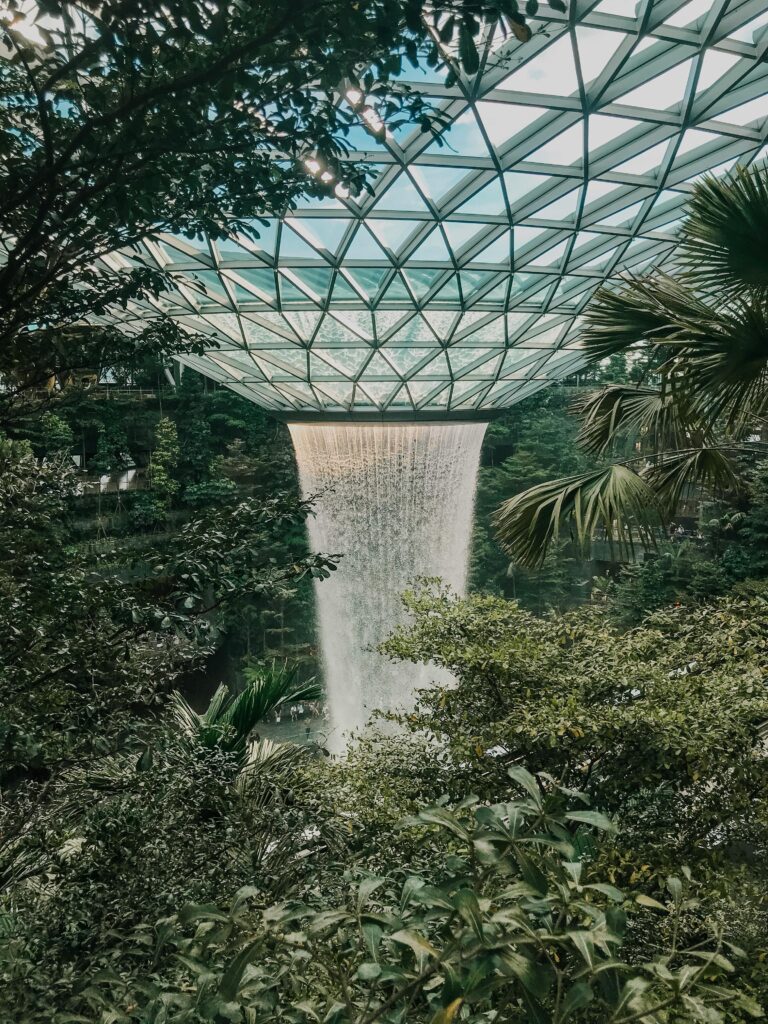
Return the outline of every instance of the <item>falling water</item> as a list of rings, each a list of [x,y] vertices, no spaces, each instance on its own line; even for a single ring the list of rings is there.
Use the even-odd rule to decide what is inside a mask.
[[[414,691],[440,678],[436,667],[391,662],[374,649],[404,617],[399,596],[416,576],[438,576],[460,593],[465,585],[471,536],[473,506],[479,455],[486,423],[352,423],[290,424],[290,429],[297,457],[303,495],[321,495],[308,525],[313,550],[345,555],[336,574],[317,586],[319,627],[332,728],[330,746],[342,749],[343,735],[364,725],[374,708],[412,707]]]

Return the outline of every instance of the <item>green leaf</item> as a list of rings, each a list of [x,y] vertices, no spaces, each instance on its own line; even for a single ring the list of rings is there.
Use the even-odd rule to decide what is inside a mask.
[[[545,963],[537,963],[512,949],[508,949],[498,955],[502,971],[514,975],[528,991],[539,1000],[545,1000],[550,992],[554,979],[554,975],[550,967]]]
[[[598,811],[581,810],[566,812],[565,816],[567,820],[573,821],[590,825],[602,831],[609,832],[616,832],[616,826],[605,815]]]
[[[577,1010],[581,1009],[590,1003],[593,998],[593,993],[589,984],[584,981],[579,981],[572,986],[567,992],[563,1001],[560,1020],[564,1021]]]
[[[385,879],[376,877],[368,878],[362,880],[358,888],[356,905],[358,916],[361,912],[363,907],[371,895],[384,884]]]
[[[482,916],[476,895],[470,889],[462,889],[453,895],[452,901],[453,905],[458,911],[463,920],[470,926],[481,941],[484,939]]]
[[[507,773],[509,777],[521,787],[526,790],[539,808],[541,805],[541,790],[535,777],[523,767],[518,765],[513,765],[508,768]]]
[[[438,952],[423,936],[416,932],[408,929],[404,929],[398,931],[390,936],[393,941],[410,947],[416,955],[419,962],[425,957],[438,957]]]
[[[606,896],[610,899],[618,903],[623,902],[624,898],[623,892],[617,888],[607,883],[592,883],[585,886],[585,888],[599,892]]]
[[[257,941],[248,946],[236,956],[221,978],[218,989],[218,996],[227,1001],[234,1000],[237,996],[245,969],[260,949],[260,943]]]
[[[635,898],[635,900],[639,905],[662,911],[667,914],[668,908],[658,901],[644,894],[638,894]]]
[[[360,980],[367,981],[373,980],[379,976],[382,970],[381,965],[375,962],[364,962],[358,967],[357,976]]]

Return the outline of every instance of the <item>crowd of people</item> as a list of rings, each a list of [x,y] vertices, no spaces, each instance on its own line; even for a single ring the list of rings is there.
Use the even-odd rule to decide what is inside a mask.
[[[319,701],[313,701],[301,702],[288,706],[282,705],[275,709],[274,718],[276,724],[280,724],[284,715],[289,716],[292,722],[297,722],[305,718],[314,719],[322,718],[327,721],[329,717],[329,711],[327,703]]]

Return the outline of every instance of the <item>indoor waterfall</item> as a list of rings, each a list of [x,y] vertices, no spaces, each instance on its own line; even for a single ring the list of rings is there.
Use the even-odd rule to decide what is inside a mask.
[[[318,621],[331,725],[330,747],[338,751],[344,747],[344,735],[364,725],[373,709],[412,707],[414,691],[441,678],[436,667],[391,662],[374,649],[404,617],[399,596],[416,576],[440,577],[460,594],[465,586],[472,530],[473,505],[480,450],[486,424],[478,422],[417,423],[348,423],[290,423],[303,495],[321,495],[308,525],[312,550],[345,555],[336,573],[316,585]]]

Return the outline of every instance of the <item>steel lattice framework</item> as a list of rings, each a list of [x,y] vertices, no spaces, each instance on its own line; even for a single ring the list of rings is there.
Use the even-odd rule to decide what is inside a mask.
[[[708,170],[720,172],[764,158],[768,127],[768,14],[764,0],[640,0],[633,11],[633,0],[571,0],[567,16],[545,10],[548,27],[525,46],[499,35],[485,40],[479,73],[446,88],[443,71],[410,73],[409,84],[433,98],[450,120],[442,146],[416,129],[399,130],[380,143],[367,128],[364,115],[350,137],[357,158],[377,165],[373,195],[308,201],[265,230],[257,244],[238,237],[223,245],[168,236],[146,246],[145,256],[172,271],[178,286],[154,305],[134,306],[123,315],[134,321],[162,309],[188,329],[215,337],[222,347],[181,361],[268,408],[289,413],[471,414],[512,404],[583,365],[578,339],[580,315],[597,285],[625,269],[635,271],[673,258],[676,231],[691,183]]]

